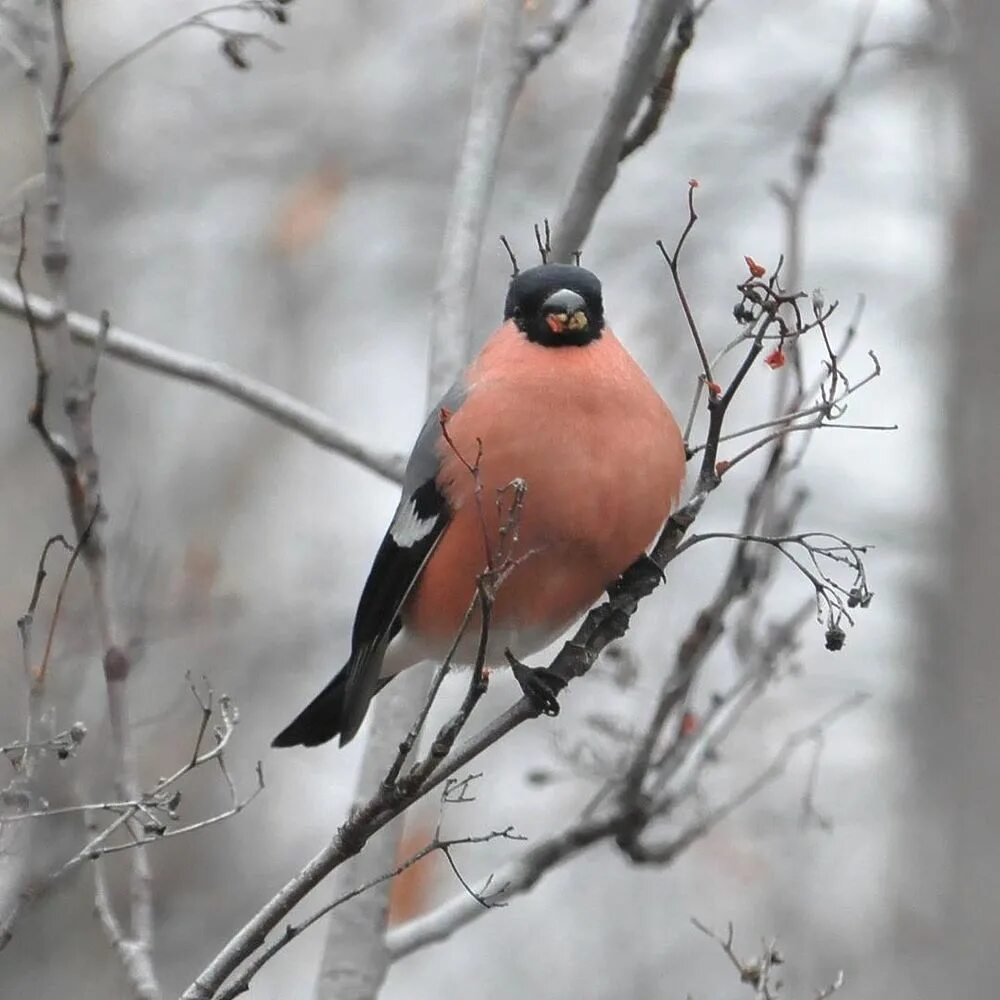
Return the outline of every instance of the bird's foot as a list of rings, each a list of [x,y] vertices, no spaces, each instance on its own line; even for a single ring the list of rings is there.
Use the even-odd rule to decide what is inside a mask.
[[[566,681],[548,668],[533,668],[518,660],[509,649],[505,649],[505,656],[523,693],[541,713],[553,717],[559,714],[560,708],[557,695],[566,687]]]
[[[649,555],[643,554],[619,577],[607,587],[607,593],[610,599],[616,598],[622,591],[640,583],[644,584],[643,590],[651,591],[659,583],[665,582],[665,572]]]

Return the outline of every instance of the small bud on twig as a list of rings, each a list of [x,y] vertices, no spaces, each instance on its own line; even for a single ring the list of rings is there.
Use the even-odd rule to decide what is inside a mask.
[[[838,624],[832,623],[828,626],[825,635],[825,646],[828,651],[840,651],[844,646],[846,638],[846,633]]]
[[[220,46],[220,50],[233,67],[242,70],[246,70],[250,68],[250,64],[246,57],[243,43],[237,36],[229,35],[222,42]]]

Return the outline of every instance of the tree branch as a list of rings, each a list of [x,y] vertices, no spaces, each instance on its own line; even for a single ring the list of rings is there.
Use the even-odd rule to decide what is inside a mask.
[[[112,325],[107,331],[104,352],[108,356],[140,368],[210,389],[300,434],[320,447],[346,457],[392,482],[401,482],[405,461],[403,456],[379,451],[354,440],[335,426],[326,415],[280,390],[252,378],[225,364],[168,348]],[[58,311],[53,302],[37,295],[28,295],[26,303],[16,284],[0,279],[0,311],[25,319],[30,312],[39,331],[56,326]],[[66,317],[70,335],[76,343],[94,347],[101,334],[101,322],[97,319],[71,311]]]
[[[71,548],[61,534],[48,539],[42,551],[28,608],[17,623],[21,639],[23,673],[27,687],[27,708],[24,740],[0,748],[15,770],[14,777],[0,793],[0,952],[11,941],[15,925],[24,906],[32,896],[31,884],[33,849],[37,842],[28,823],[18,822],[31,815],[33,806],[39,799],[36,770],[45,753],[54,753],[59,760],[71,756],[86,734],[86,728],[78,722],[68,730],[52,735],[51,720],[47,718],[45,671],[62,605],[61,598],[78,557],[82,542]],[[59,542],[71,551],[52,614],[44,655],[39,665],[35,663],[33,645],[33,624],[46,574],[46,559],[52,547]]]
[[[567,202],[554,229],[553,260],[568,261],[583,246],[601,202],[614,183],[626,134],[638,107],[651,88],[660,55],[674,19],[685,0],[639,0],[636,12],[612,92],[573,185]]]
[[[32,339],[36,365],[36,398],[29,419],[55,460],[62,477],[82,559],[88,573],[102,654],[115,759],[116,780],[121,798],[138,798],[138,783],[126,698],[130,660],[119,638],[110,599],[107,558],[102,521],[106,515],[102,502],[98,458],[93,439],[92,415],[99,361],[107,338],[108,318],[102,317],[88,361],[75,356],[67,310],[70,259],[65,212],[65,173],[62,152],[65,98],[73,67],[64,18],[64,0],[49,0],[54,52],[56,80],[47,122],[45,150],[42,263],[52,294],[50,323],[53,329],[56,363],[67,384],[64,404],[76,453],[46,430],[45,411],[49,370],[37,332],[37,321],[25,295],[21,271],[26,252],[24,220],[16,277]],[[134,995],[142,1000],[157,1000],[160,995],[151,959],[153,931],[151,872],[144,848],[140,844],[130,853],[130,960],[125,969]]]
[[[656,133],[673,99],[676,81],[682,60],[694,41],[696,24],[712,0],[699,4],[697,8],[688,0],[680,14],[672,40],[665,50],[655,83],[650,92],[643,112],[631,127],[624,139],[619,156],[620,163],[641,147]]]
[[[392,869],[345,893],[296,924],[289,924],[281,937],[276,939],[248,964],[240,974],[218,995],[218,1000],[231,1000],[248,991],[252,980],[256,973],[281,950],[321,918],[353,899],[380,885],[387,883],[432,853],[439,851],[445,855],[455,871],[456,877],[465,884],[452,859],[451,850],[456,846],[487,843],[498,839],[511,840],[526,839],[515,833],[513,827],[493,831],[488,834],[445,839],[441,837],[440,824],[433,838],[429,843]],[[481,909],[490,908],[466,886],[465,896]]]
[[[820,740],[830,725],[862,702],[865,696],[855,695],[786,740],[767,768],[730,799],[684,829],[680,835],[658,848],[645,848],[632,835],[635,819],[628,802],[621,797],[614,801],[610,810],[604,810],[593,816],[585,816],[562,831],[535,844],[522,855],[495,872],[491,878],[499,887],[489,898],[492,903],[505,902],[528,891],[550,870],[570,860],[595,843],[615,838],[631,860],[644,863],[669,864],[681,853],[784,772],[790,759],[803,745]],[[467,894],[460,894],[436,909],[389,932],[387,945],[393,962],[431,944],[441,942],[488,911]],[[720,722],[715,739],[707,728],[700,746],[690,742],[681,747],[686,755],[703,757],[705,744],[716,749],[730,729],[728,717],[723,716],[722,708],[735,706],[739,712],[746,707],[743,686],[738,686],[718,709]],[[682,797],[662,792],[650,806],[645,822],[671,813]]]
[[[594,0],[563,0],[562,4],[554,11],[549,22],[535,31],[523,44],[522,51],[525,73],[530,72],[545,58],[551,54],[566,38],[578,19]]]
[[[530,891],[549,870],[571,859],[590,846],[612,836],[619,819],[613,815],[580,822],[531,846],[524,854],[508,863],[494,873],[493,882],[499,887],[490,900],[508,902],[516,896]],[[425,946],[445,940],[462,927],[489,912],[467,893],[461,893],[436,909],[388,932],[387,947],[393,962]]]

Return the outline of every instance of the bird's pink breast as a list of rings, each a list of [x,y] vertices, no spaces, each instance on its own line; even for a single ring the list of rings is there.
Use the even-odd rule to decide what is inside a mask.
[[[520,560],[501,584],[493,613],[497,627],[558,632],[583,614],[623,570],[649,546],[679,496],[684,474],[684,449],[676,421],[647,378],[609,329],[591,345],[556,349],[532,344],[509,322],[494,335],[468,373],[468,398],[448,421],[449,435],[462,456],[474,463],[481,438],[481,503],[475,503],[475,480],[449,446],[442,441],[440,482],[456,512],[403,611],[406,628],[429,639],[450,639],[459,629],[486,563],[483,522],[494,553],[499,551],[501,525],[505,523],[510,493],[500,513],[495,498],[515,478],[528,483],[514,556]]]

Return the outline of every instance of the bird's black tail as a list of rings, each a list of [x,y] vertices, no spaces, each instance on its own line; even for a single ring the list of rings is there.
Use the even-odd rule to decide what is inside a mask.
[[[306,707],[293,721],[274,738],[271,745],[276,748],[282,748],[300,745],[313,747],[327,742],[342,732],[345,723],[344,714],[347,681],[351,665],[350,661],[337,675]],[[392,677],[378,680],[376,691],[381,690]],[[341,740],[342,745],[349,740]]]
[[[309,747],[316,746],[328,741],[341,732],[345,690],[348,671],[345,667],[293,721],[274,738],[271,746],[280,748],[301,745]]]

